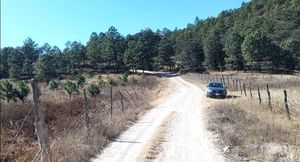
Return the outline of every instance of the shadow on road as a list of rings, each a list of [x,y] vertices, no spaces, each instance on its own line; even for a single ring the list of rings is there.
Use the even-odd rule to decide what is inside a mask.
[[[169,78],[179,76],[179,74],[177,73],[171,72],[167,72],[153,71],[143,70],[145,71],[141,70],[136,70],[136,73],[141,74],[151,75],[155,75],[159,77],[164,77]]]
[[[220,97],[210,97],[208,98],[215,99],[222,99],[220,100],[225,99],[234,99],[239,98],[242,96],[231,95],[227,95],[226,98]]]
[[[179,76],[179,74],[170,72],[165,72],[161,74],[159,74],[159,77],[164,77],[169,78]]]
[[[240,98],[240,96],[232,95],[227,95],[226,99],[231,99]]]

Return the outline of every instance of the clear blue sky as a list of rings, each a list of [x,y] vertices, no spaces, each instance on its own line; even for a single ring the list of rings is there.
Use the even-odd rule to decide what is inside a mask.
[[[187,23],[193,23],[196,16],[202,19],[212,16],[216,16],[223,10],[236,8],[240,7],[242,2],[247,0],[1,0],[1,47],[12,46],[21,46],[26,38],[30,37],[40,45],[48,42],[51,46],[56,45],[63,50],[67,41],[79,41],[85,44],[88,40],[90,35],[94,31],[98,33],[107,31],[110,26],[115,26],[123,36],[136,33],[145,28],[150,28],[155,31],[166,27],[172,30],[176,27],[180,29],[186,27]]]

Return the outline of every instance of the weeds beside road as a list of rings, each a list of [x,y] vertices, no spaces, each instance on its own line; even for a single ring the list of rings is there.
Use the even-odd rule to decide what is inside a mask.
[[[41,84],[42,95],[41,100],[46,110],[45,115],[45,121],[48,127],[48,132],[50,139],[52,161],[88,161],[90,157],[97,154],[105,146],[138,119],[140,115],[148,109],[152,107],[152,101],[161,96],[166,84],[163,79],[159,79],[153,76],[148,76],[142,77],[136,76],[134,83],[130,81],[125,85],[119,85],[113,86],[113,116],[110,115],[110,87],[107,85],[102,88],[100,95],[88,98],[88,105],[91,129],[88,136],[86,123],[83,108],[84,102],[82,94],[78,96],[74,96],[70,99],[62,90],[50,91],[47,89],[45,84]],[[34,133],[34,114],[30,113],[14,143],[13,140],[15,134],[22,121],[25,117],[27,113],[32,106],[31,100],[27,100],[24,104],[20,102],[12,103],[1,102],[1,162],[7,153],[6,161],[31,161],[39,153],[37,139]],[[123,102],[121,104],[121,96]]]

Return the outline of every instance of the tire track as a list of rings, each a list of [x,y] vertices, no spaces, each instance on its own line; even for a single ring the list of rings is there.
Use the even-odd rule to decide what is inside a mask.
[[[174,118],[175,112],[171,112],[164,120],[160,126],[157,129],[154,135],[153,136],[152,140],[149,141],[144,147],[143,151],[142,151],[140,156],[138,159],[139,162],[145,162],[150,161],[156,158],[157,155],[161,152],[163,148],[163,144],[166,140],[166,134],[169,130],[171,123],[172,122]]]

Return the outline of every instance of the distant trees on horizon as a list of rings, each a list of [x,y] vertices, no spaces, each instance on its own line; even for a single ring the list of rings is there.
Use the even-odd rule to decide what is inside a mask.
[[[296,69],[300,69],[299,61],[300,57],[300,4],[299,0],[288,0],[284,1],[272,0],[254,0],[250,2],[242,4],[241,8],[233,10],[223,11],[217,17],[213,17],[202,20],[196,17],[194,24],[188,24],[187,28],[180,30],[176,29],[172,31],[166,28],[155,32],[150,29],[144,29],[133,35],[122,36],[116,28],[112,26],[106,32],[92,33],[89,40],[85,45],[79,42],[67,42],[65,49],[60,49],[55,46],[51,47],[48,43],[40,46],[30,38],[26,39],[21,47],[7,47],[1,48],[1,63],[0,68],[1,74],[1,78],[12,78],[17,79],[35,76],[40,79],[48,81],[63,74],[74,74],[87,69],[102,71],[116,71],[114,72],[127,71],[130,69],[198,71],[226,69],[231,70],[254,70],[274,72],[292,72]]]

